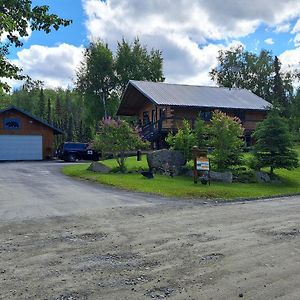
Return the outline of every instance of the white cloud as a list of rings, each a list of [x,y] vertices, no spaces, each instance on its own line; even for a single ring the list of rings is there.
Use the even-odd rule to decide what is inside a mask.
[[[273,39],[272,38],[268,38],[264,40],[265,43],[269,45],[273,45],[274,43]]]
[[[143,44],[162,50],[164,61],[164,70],[167,81],[204,84],[211,84],[207,73],[216,63],[217,50],[224,49],[229,45],[231,40],[235,40],[254,32],[262,23],[279,31],[287,30],[288,22],[300,15],[300,0],[272,0],[260,0],[244,1],[228,0],[224,1],[218,0],[211,1],[201,0],[143,0],[109,0],[105,1],[93,0],[82,0],[84,9],[87,16],[86,25],[90,39],[100,38],[107,42],[112,49],[116,49],[116,42],[124,38],[131,41],[138,35]]]
[[[282,23],[284,24],[280,24],[275,27],[275,32],[278,33],[282,33],[289,32],[291,25],[290,23]]]
[[[23,69],[23,73],[30,76],[35,80],[40,80],[44,81],[47,87],[61,87],[66,88],[70,85],[72,85],[72,80],[75,76],[75,72],[82,58],[83,47],[77,47],[67,44],[61,44],[56,47],[49,47],[38,45],[32,45],[30,48],[21,50],[17,54],[18,58],[13,61],[16,65]]]
[[[282,70],[285,71],[290,71],[292,72],[296,70],[300,70],[300,47],[293,49],[284,51],[279,57],[279,59],[282,64]]]
[[[300,33],[297,33],[294,38],[293,40],[294,44],[296,47],[300,46]]]
[[[298,19],[291,32],[292,34],[296,33],[300,31],[300,19]]]

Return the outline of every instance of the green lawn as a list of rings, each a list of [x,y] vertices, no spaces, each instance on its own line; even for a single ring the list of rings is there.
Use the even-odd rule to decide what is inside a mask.
[[[148,165],[146,157],[146,155],[142,155],[141,157],[141,161],[137,161],[136,158],[136,156],[126,158],[126,165],[128,172],[138,170],[141,168],[145,170],[149,169],[148,168]],[[112,169],[118,167],[118,165],[115,159],[108,159],[100,162]]]
[[[230,184],[213,182],[210,186],[206,186],[199,183],[193,184],[193,178],[180,176],[173,178],[156,174],[154,179],[149,180],[138,174],[98,174],[87,170],[88,164],[79,164],[64,167],[63,172],[65,175],[77,177],[83,179],[90,180],[104,184],[121,188],[123,189],[156,194],[173,197],[194,198],[223,199],[254,198],[283,195],[287,195],[300,193],[300,168],[292,171],[282,170],[277,170],[276,173],[282,182],[281,184],[262,184],[254,183],[250,184],[236,183]],[[137,162],[135,157],[128,158],[127,163],[128,170],[132,171],[141,168],[147,169],[147,163],[144,155],[141,162]],[[116,162],[112,159],[101,162],[110,167],[116,167]],[[299,153],[300,148],[297,148]]]

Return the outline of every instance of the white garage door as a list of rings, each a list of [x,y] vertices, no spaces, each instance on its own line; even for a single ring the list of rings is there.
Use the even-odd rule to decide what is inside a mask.
[[[0,135],[0,161],[7,160],[42,160],[42,136],[17,135]]]

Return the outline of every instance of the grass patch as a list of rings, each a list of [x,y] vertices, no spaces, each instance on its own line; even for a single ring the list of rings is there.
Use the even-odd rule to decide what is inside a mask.
[[[130,172],[135,171],[141,169],[147,170],[148,168],[148,164],[147,162],[146,155],[142,155],[141,157],[141,161],[137,161],[136,156],[129,157],[127,158],[125,163],[127,170],[128,171]],[[109,160],[104,160],[100,162],[104,164],[104,165],[112,169],[114,169],[118,168],[118,165],[115,159],[107,159]]]
[[[157,194],[164,196],[186,198],[205,198],[226,199],[249,198],[256,198],[300,193],[300,170],[294,171],[287,171],[281,170],[276,173],[283,179],[283,184],[251,184],[235,183],[231,184],[221,183],[212,183],[210,187],[199,184],[194,184],[192,178],[188,177],[177,177],[173,178],[160,175],[156,175],[154,179],[150,180],[144,178],[139,174],[98,174],[87,170],[88,164],[81,164],[79,165],[72,165],[64,167],[63,172],[66,175],[80,178],[128,190],[150,193]]]
[[[155,179],[149,180],[138,174],[101,174],[86,170],[89,164],[77,164],[63,167],[63,174],[97,182],[103,184],[134,191],[156,194],[169,197],[188,198],[226,199],[251,198],[269,197],[273,196],[299,194],[300,192],[300,168],[290,171],[282,169],[274,171],[282,182],[281,184],[273,184],[253,183],[249,184],[241,183],[235,183],[231,184],[214,182],[209,186],[193,183],[193,178],[189,177],[179,176],[173,178],[161,175],[155,175]],[[136,157],[129,157],[127,160],[127,167],[130,172],[140,168],[147,169],[148,167],[145,154],[140,162],[136,161]],[[117,167],[116,161],[112,159],[101,162],[111,168]],[[300,147],[296,147],[299,154],[300,152]]]

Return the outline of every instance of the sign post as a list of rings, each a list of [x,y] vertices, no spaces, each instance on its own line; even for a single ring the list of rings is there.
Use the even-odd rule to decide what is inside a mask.
[[[211,183],[210,182],[210,173],[209,175],[210,169],[210,164],[209,159],[207,155],[207,149],[205,148],[199,148],[195,146],[193,147],[194,167],[194,181],[195,185],[198,181],[199,178],[201,182],[203,184]]]

